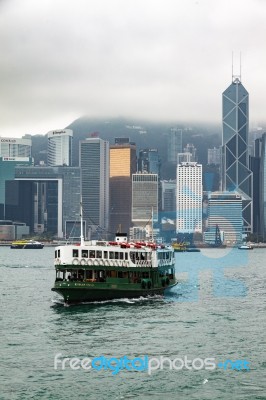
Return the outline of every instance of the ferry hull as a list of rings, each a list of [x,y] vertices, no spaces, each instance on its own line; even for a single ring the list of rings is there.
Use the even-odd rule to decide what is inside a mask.
[[[130,288],[101,288],[93,287],[95,288],[77,287],[55,287],[51,290],[56,292],[62,296],[66,304],[76,304],[86,302],[102,301],[109,300],[125,298],[134,298],[151,296],[158,295],[163,295],[165,290],[169,289],[177,284],[177,282],[173,283],[175,284],[171,284],[166,287],[151,288],[151,289],[134,288],[128,289]]]

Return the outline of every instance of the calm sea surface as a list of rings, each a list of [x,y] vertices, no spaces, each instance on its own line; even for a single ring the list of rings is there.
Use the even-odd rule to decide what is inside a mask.
[[[266,249],[255,249],[251,251],[242,251],[235,249],[210,249],[197,253],[176,254],[177,275],[180,283],[163,298],[112,301],[64,307],[59,296],[51,291],[55,276],[53,264],[54,248],[45,248],[41,250],[12,250],[7,247],[0,247],[0,295],[1,303],[0,326],[0,399],[72,399],[216,399],[266,399],[266,296],[265,292],[266,272]],[[131,359],[138,357],[160,357],[197,359],[214,358],[217,363],[223,363],[227,360],[247,360],[251,370],[233,370],[216,366],[215,370],[197,369],[170,370],[166,363],[163,369],[155,370],[149,375],[147,371],[133,371],[123,370],[115,375],[109,370],[90,370],[54,369],[54,356],[59,353],[64,357],[92,358],[102,355],[109,358],[127,356]]]

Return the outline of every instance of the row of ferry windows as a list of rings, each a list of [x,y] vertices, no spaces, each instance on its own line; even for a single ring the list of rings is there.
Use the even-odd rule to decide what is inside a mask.
[[[128,253],[108,251],[92,250],[81,250],[81,258],[98,258],[102,259],[103,258],[105,259],[128,260]],[[73,249],[72,252],[72,257],[74,258],[78,258],[79,256],[79,249]],[[60,250],[56,250],[55,253],[55,258],[59,258],[60,256]]]
[[[120,260],[128,260],[128,253],[120,252],[109,251],[93,250],[81,250],[81,258],[92,258]],[[140,252],[130,252],[130,256],[131,260],[145,260],[150,259],[150,253]],[[158,259],[170,259],[171,257],[171,253],[169,252],[160,252],[162,253],[158,253]],[[78,258],[79,256],[79,249],[73,249],[72,252],[72,257],[74,258]],[[56,250],[55,253],[55,258],[59,258],[60,256],[60,250]]]

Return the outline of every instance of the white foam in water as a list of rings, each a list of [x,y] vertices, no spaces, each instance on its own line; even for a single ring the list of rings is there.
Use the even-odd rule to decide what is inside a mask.
[[[64,305],[64,304],[63,300],[57,299],[51,299],[51,302],[55,304],[57,304]]]
[[[80,305],[78,304],[87,305],[103,304],[114,303],[121,303],[134,304],[138,302],[153,300],[161,300],[163,297],[160,295],[156,295],[152,296],[143,297],[131,298],[124,298],[108,300],[96,301],[81,302],[73,305]],[[73,304],[64,303],[63,300],[53,299],[51,299],[52,303],[56,304],[63,305],[67,307],[71,306]]]

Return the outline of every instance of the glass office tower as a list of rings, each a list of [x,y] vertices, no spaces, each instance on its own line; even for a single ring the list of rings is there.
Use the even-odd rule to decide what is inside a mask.
[[[260,169],[260,220],[261,232],[264,240],[266,236],[266,134],[265,132],[262,136],[261,141],[261,148]]]
[[[114,233],[118,231],[128,233],[131,225],[132,197],[132,174],[136,173],[137,166],[136,157],[136,145],[132,143],[127,143],[118,143],[110,146],[110,231]]]
[[[223,93],[223,122],[222,145],[222,187],[223,191],[236,191],[242,196],[242,204],[243,230],[247,233],[253,231],[252,204],[252,185],[253,175],[249,168],[248,147],[249,115],[249,94],[242,84],[239,77],[233,77],[232,83]]]
[[[109,230],[109,142],[103,140],[99,138],[89,138],[80,142],[80,155],[79,155],[81,171],[81,186],[83,210],[83,214],[88,230],[86,237],[93,239],[105,238],[108,230]]]

